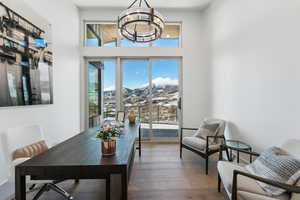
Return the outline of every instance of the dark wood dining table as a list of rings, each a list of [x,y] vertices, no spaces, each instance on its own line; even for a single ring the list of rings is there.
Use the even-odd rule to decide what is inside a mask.
[[[88,179],[106,179],[106,199],[110,199],[110,176],[113,174],[120,174],[121,178],[122,192],[121,199],[127,200],[128,186],[129,179],[135,155],[136,148],[139,150],[139,156],[141,156],[141,127],[139,122],[131,124],[125,121],[121,136],[117,141],[117,147],[115,156],[105,157],[101,155],[101,141],[95,137],[99,128],[91,128],[61,143],[15,167],[15,180],[16,200],[26,200],[26,176],[30,176],[33,180],[47,180]],[[138,147],[134,146],[138,137]]]

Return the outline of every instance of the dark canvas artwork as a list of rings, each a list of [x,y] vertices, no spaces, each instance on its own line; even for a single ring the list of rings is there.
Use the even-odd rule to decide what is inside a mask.
[[[46,104],[53,104],[52,73],[53,73],[52,60],[52,52],[50,34],[49,32],[51,29],[49,24],[42,27],[36,25],[28,19],[20,15],[11,8],[0,2],[0,107],[33,105]]]

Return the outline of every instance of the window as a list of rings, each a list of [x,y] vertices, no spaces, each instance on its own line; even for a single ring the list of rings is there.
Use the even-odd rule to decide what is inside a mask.
[[[99,46],[97,47],[103,46],[107,46],[116,47],[117,45],[117,25],[115,24],[86,24],[86,36],[85,45],[90,47],[95,46]]]
[[[166,25],[163,33],[160,39],[157,40],[153,42],[153,46],[162,47],[179,47],[180,45],[180,26],[178,25]]]
[[[121,39],[121,47],[149,47],[150,45],[150,43],[138,43],[130,41],[126,39]]]
[[[166,25],[161,38],[155,41],[148,43],[136,43],[120,37],[116,23],[86,23],[85,44],[85,46],[90,47],[100,47],[104,46],[115,47],[152,47],[150,46],[159,47],[181,47],[181,24],[170,23]]]
[[[101,86],[101,71],[102,63],[98,62],[89,62],[88,67],[88,95],[89,113],[89,117],[91,118],[100,115],[101,111]]]
[[[113,60],[109,61],[109,60],[102,62],[104,66],[104,73],[103,77],[104,81],[104,96],[103,103],[104,107],[103,109],[104,113],[103,114],[103,118],[106,120],[114,120],[116,117],[116,91],[115,87],[116,83],[115,79],[116,75],[115,76],[116,70],[116,62]]]

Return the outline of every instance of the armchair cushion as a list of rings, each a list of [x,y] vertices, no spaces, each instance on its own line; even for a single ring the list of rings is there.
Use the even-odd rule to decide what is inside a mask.
[[[289,195],[285,193],[282,195],[276,197],[272,197],[265,191],[259,186],[255,180],[244,176],[238,176],[237,184],[238,188],[238,199],[241,200],[255,200],[259,199],[270,200],[289,200]],[[236,170],[242,171],[248,173],[249,173],[244,167],[235,163],[230,162],[226,161],[219,161],[218,164],[217,168],[222,180],[224,186],[227,193],[231,196],[232,191],[233,171]]]
[[[222,180],[224,186],[227,192],[232,193],[232,191],[233,171],[236,170],[242,171],[248,173],[249,173],[244,167],[230,162],[224,161],[219,161],[217,167]],[[245,191],[257,194],[266,195],[264,196],[268,195],[256,182],[256,181],[250,178],[242,176],[238,176],[238,191]]]
[[[239,200],[289,200],[289,196],[288,194],[282,195],[278,197],[270,197],[266,196],[253,193],[251,193],[243,191],[238,191],[237,195]]]
[[[206,147],[207,143],[205,139],[200,138],[198,137],[193,136],[189,137],[184,137],[182,141],[182,143],[195,149],[201,151],[206,151]],[[215,150],[219,149],[220,145],[216,144],[212,144],[210,145],[209,146],[209,150]]]
[[[300,161],[281,149],[276,147],[271,147],[260,155],[252,164],[246,166],[246,168],[251,174],[265,178],[275,181],[293,185],[295,184],[300,176]],[[281,194],[285,192],[285,190],[270,185],[262,182],[257,182],[262,188],[270,194],[276,196]]]

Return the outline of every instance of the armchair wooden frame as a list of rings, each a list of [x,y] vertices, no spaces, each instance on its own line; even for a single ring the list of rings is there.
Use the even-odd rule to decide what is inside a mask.
[[[277,187],[286,190],[287,192],[294,193],[300,193],[300,187],[298,186],[291,185],[278,182],[268,179],[257,176],[247,173],[238,170],[234,170],[233,175],[232,195],[232,200],[237,200],[237,196],[238,188],[237,190],[238,183],[237,179],[239,175],[242,176],[244,176],[255,180],[261,182]]]
[[[266,183],[273,186],[286,190],[287,192],[300,193],[300,187],[298,186],[291,185],[278,182],[272,180],[257,176],[253,175],[252,174],[237,170],[234,170],[233,173],[232,192],[232,196],[231,200],[237,200],[238,184],[238,180],[237,182],[238,176],[244,176],[255,180],[261,182]],[[225,149],[231,149],[242,153],[249,154],[250,156],[254,156],[257,157],[261,154],[259,154],[255,152],[251,152],[238,149],[233,147],[229,147],[222,145],[220,149],[220,152]],[[218,190],[220,193],[221,189],[221,178],[219,174],[218,175]],[[222,153],[220,153],[219,156],[219,160],[222,160]]]
[[[187,145],[183,144],[182,139],[183,141],[183,130],[198,130],[198,128],[181,128],[180,135],[180,158],[182,158],[182,148],[184,148],[193,152],[199,155],[206,160],[206,175],[208,174],[208,170],[209,156],[216,153],[220,151],[220,149],[209,149],[209,139],[212,138],[217,138],[222,139],[225,144],[225,137],[223,136],[207,136],[206,141],[206,146],[205,151],[200,151]],[[229,154],[228,150],[224,148],[221,152],[224,150],[226,151],[228,157],[229,155]]]

